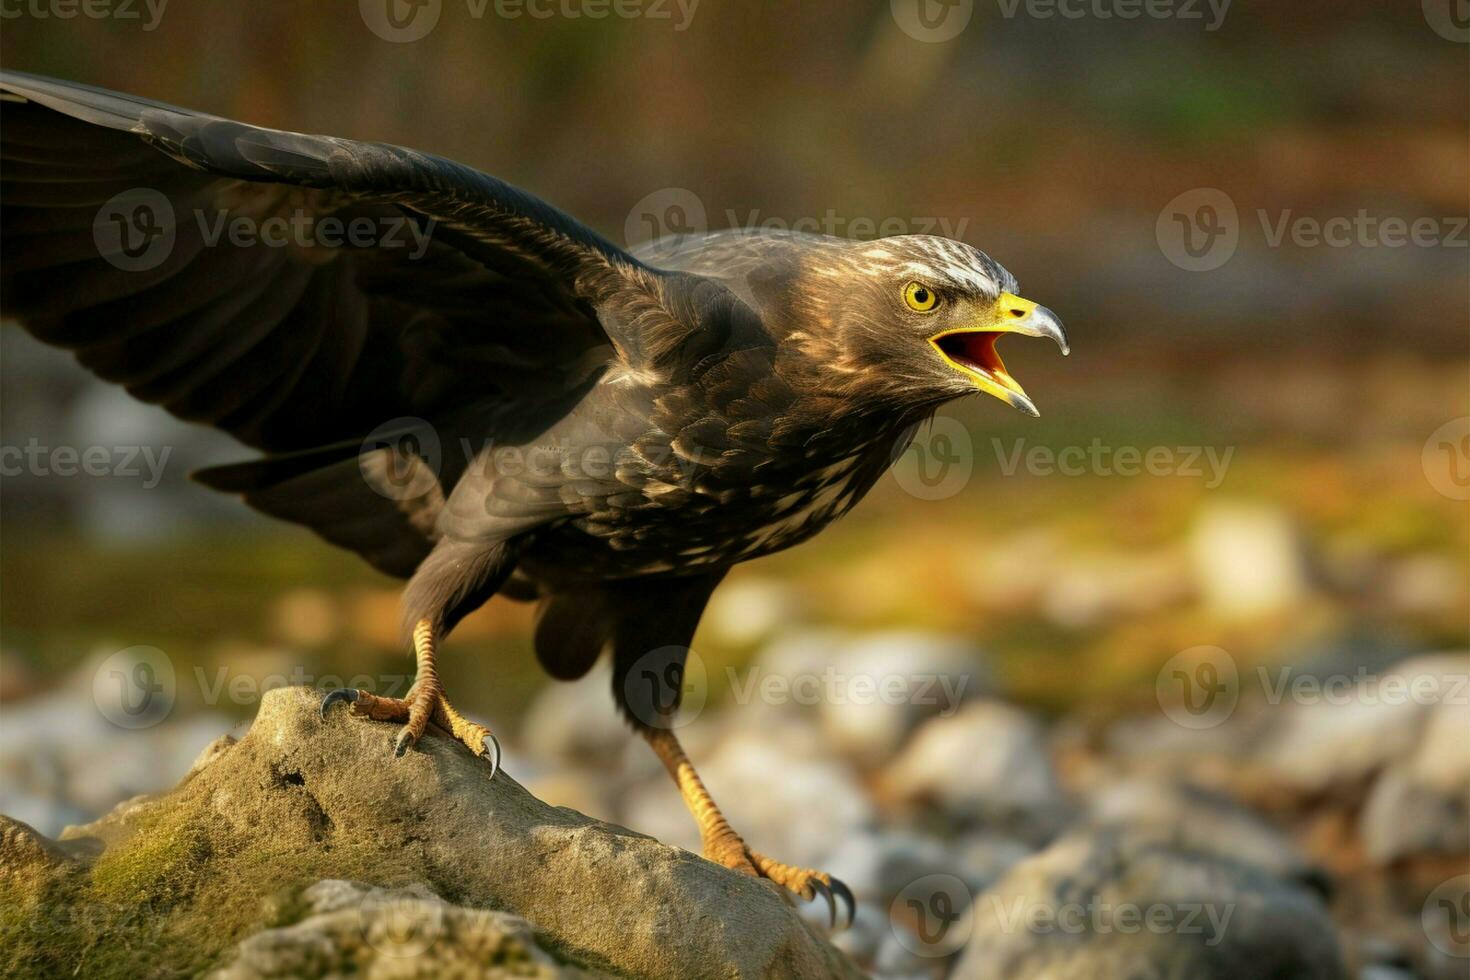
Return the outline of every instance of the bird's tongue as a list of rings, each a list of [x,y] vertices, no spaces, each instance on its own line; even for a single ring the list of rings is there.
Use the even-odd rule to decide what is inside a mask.
[[[1008,389],[1021,393],[1022,389],[1008,373],[995,347],[1001,333],[986,331],[972,331],[945,336],[940,342],[948,356],[954,360],[974,370],[992,378]]]

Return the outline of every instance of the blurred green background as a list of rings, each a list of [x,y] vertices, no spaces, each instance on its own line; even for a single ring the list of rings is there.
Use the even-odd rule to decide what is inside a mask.
[[[969,636],[993,657],[1006,695],[1048,713],[1117,714],[1151,702],[1159,664],[1191,645],[1222,645],[1243,662],[1308,659],[1328,649],[1377,666],[1408,652],[1466,645],[1470,603],[1470,508],[1432,482],[1467,478],[1470,458],[1439,450],[1432,434],[1470,412],[1470,256],[1464,236],[1430,246],[1272,244],[1267,228],[1285,218],[1433,218],[1447,234],[1470,210],[1470,48],[1438,34],[1415,2],[1234,2],[1213,31],[1211,18],[1040,18],[982,1],[959,37],[933,44],[904,33],[887,2],[768,5],[702,0],[685,26],[675,5],[667,18],[472,17],[462,0],[446,0],[436,29],[415,43],[389,43],[368,30],[355,4],[171,2],[151,30],[143,20],[9,16],[0,25],[0,64],[107,86],[269,126],[405,144],[463,161],[542,195],[620,242],[642,203],[677,187],[701,202],[708,226],[834,217],[839,235],[858,221],[943,222],[1015,272],[1026,295],[1059,311],[1073,339],[1069,360],[1040,345],[1009,344],[1007,359],[1044,414],[1036,421],[980,398],[944,410],[960,424],[958,485],[940,499],[922,499],[890,476],[846,519],[803,547],[738,568],[695,643],[710,664],[741,663],[772,635],[798,623],[936,628]],[[0,332],[0,443],[170,447],[163,479],[7,474],[0,492],[0,696],[11,702],[47,691],[103,653],[139,644],[164,649],[182,675],[402,674],[410,662],[395,640],[398,585],[295,528],[268,522],[186,483],[187,470],[249,454],[106,389],[8,323]],[[465,623],[447,645],[442,671],[459,704],[509,730],[541,678],[528,651],[529,608],[497,600]],[[1166,447],[1180,466],[1195,447],[1231,454],[1224,475],[1073,475],[1008,464],[1016,449],[1084,447]],[[1239,210],[1239,247],[1211,272],[1181,269],[1158,237],[1170,201],[1195,188],[1221,189]],[[202,707],[200,684],[180,683],[180,707]],[[244,719],[255,705],[225,697],[214,709]]]

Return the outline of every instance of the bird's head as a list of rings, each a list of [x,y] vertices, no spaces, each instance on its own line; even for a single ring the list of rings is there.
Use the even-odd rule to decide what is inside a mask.
[[[886,400],[933,404],[981,390],[1030,415],[1039,415],[1035,405],[1007,370],[997,351],[997,342],[1007,334],[1052,338],[1065,354],[1070,351],[1061,322],[1050,310],[1020,296],[1014,277],[984,253],[964,243],[934,236],[907,235],[866,242],[845,242],[814,250],[804,257],[790,293],[792,334],[812,366],[828,376],[831,383]]]

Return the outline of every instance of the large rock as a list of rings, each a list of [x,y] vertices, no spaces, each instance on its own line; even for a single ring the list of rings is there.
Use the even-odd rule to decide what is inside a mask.
[[[422,885],[390,890],[337,880],[324,880],[305,889],[300,897],[306,909],[301,921],[253,934],[238,946],[229,965],[211,975],[212,980],[289,980],[296,977],[357,975],[396,980],[445,977],[532,978],[539,980],[572,980],[604,975],[561,964],[538,944],[529,922],[503,913],[448,904]]]
[[[1000,882],[976,898],[968,914],[969,943],[950,980],[1002,977],[1018,980],[1107,977],[1182,980],[1233,980],[1238,977],[1338,980],[1346,976],[1327,910],[1313,891],[1278,879],[1253,866],[1182,847],[1167,834],[1106,829],[1070,833],[1041,853],[1016,865]]]
[[[365,966],[344,944],[342,898],[322,899],[323,879],[360,882],[365,902],[375,887],[411,890],[441,914],[448,972],[461,976],[505,976],[502,951],[552,977],[558,965],[643,978],[858,976],[856,968],[805,922],[777,889],[641,835],[542,803],[503,773],[490,780],[486,766],[456,743],[431,734],[401,760],[392,757],[392,728],[335,712],[324,722],[318,714],[318,693],[289,687],[266,694],[254,726],[238,744],[222,739],[175,791],[127,802],[94,824],[68,829],[53,843],[12,820],[0,835],[0,935],[9,967],[24,973],[69,974],[81,964],[115,975],[191,974],[222,968],[241,976],[267,975],[276,963],[298,963],[290,975],[332,972],[334,963]],[[376,966],[369,973],[420,976],[428,959]],[[367,938],[395,926],[355,912]],[[490,909],[513,918],[480,915]]]

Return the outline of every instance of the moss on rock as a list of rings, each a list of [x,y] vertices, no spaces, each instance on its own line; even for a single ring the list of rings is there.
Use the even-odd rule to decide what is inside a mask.
[[[238,742],[217,741],[178,787],[159,797],[129,801],[92,825],[70,828],[55,842],[14,821],[0,821],[0,883],[21,900],[0,910],[0,938],[15,954],[6,969],[26,974],[107,976],[173,977],[238,966],[235,976],[273,975],[260,950],[279,947],[285,976],[351,972],[403,976],[432,967],[457,976],[559,976],[555,969],[579,969],[646,978],[703,976],[822,977],[858,976],[857,969],[801,919],[776,889],[645,837],[538,801],[504,773],[489,781],[487,767],[454,742],[432,735],[401,760],[391,755],[392,728],[336,714],[322,721],[310,690],[289,687],[267,693],[251,732]],[[444,922],[433,952],[386,958],[368,936],[393,927],[394,919],[360,912],[386,895],[415,895]],[[324,879],[356,882],[358,910],[323,903]],[[484,919],[494,909],[528,921],[523,934],[512,921]],[[517,963],[532,972],[504,972]]]

